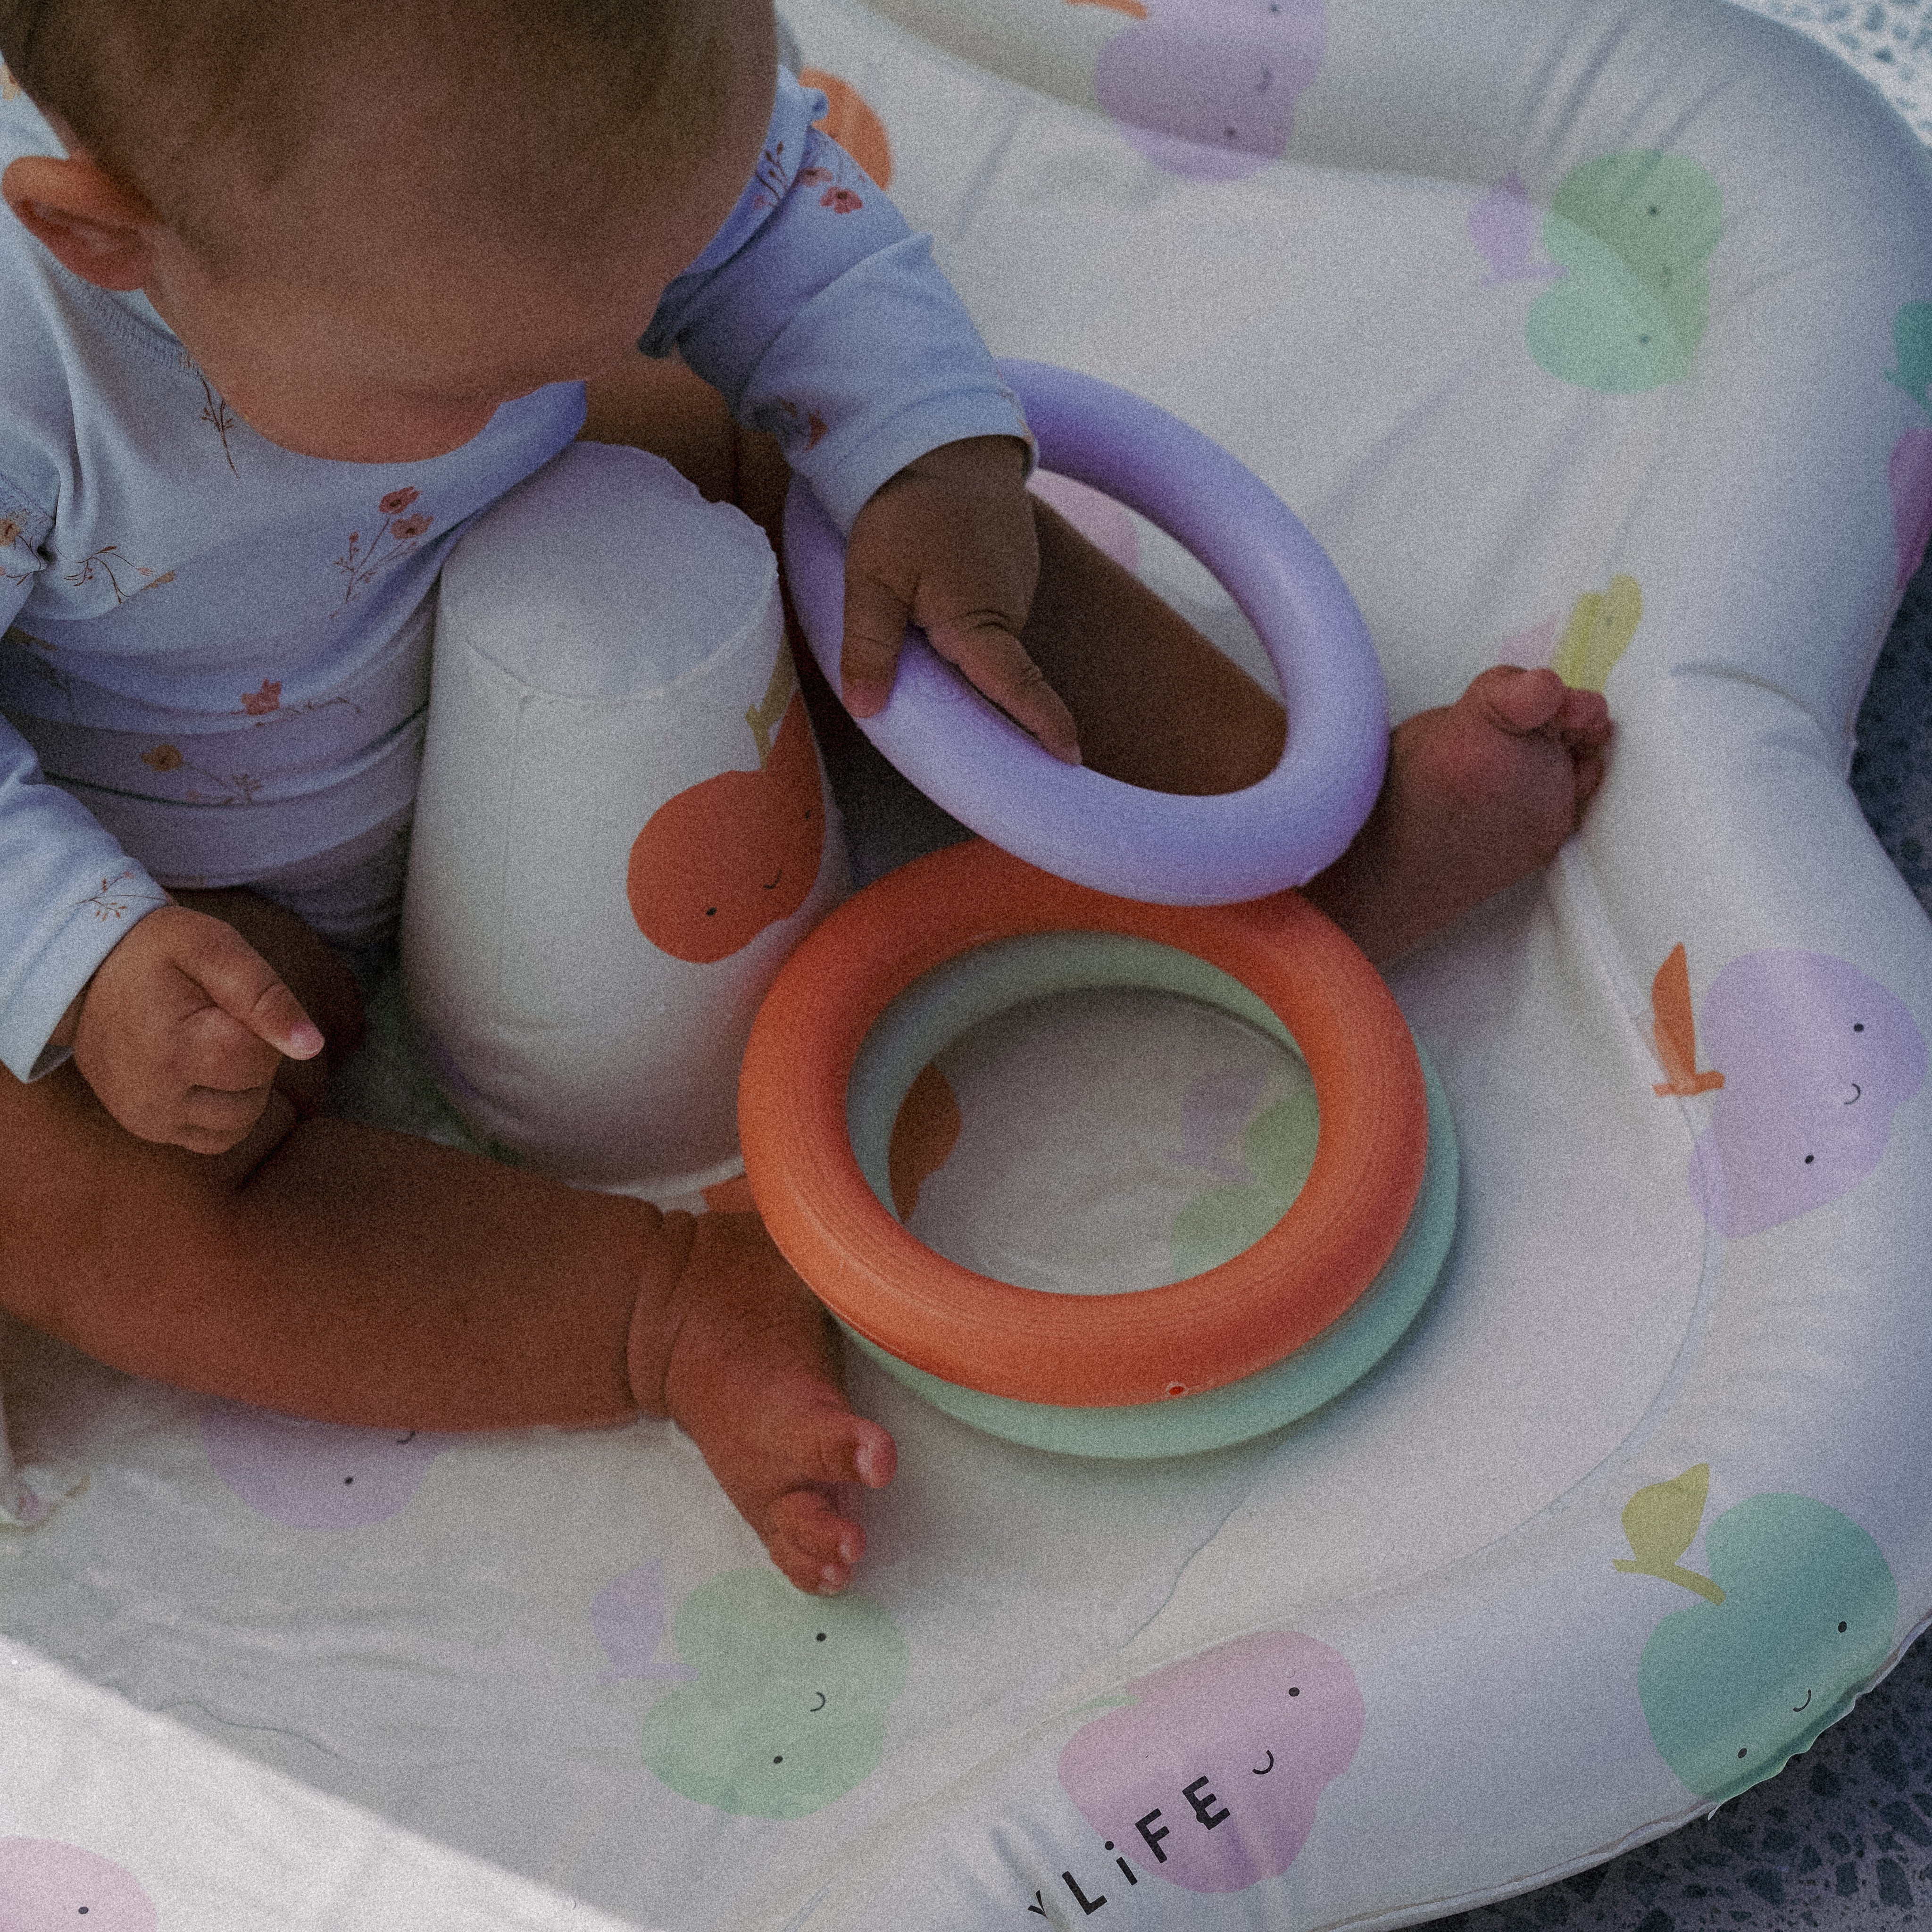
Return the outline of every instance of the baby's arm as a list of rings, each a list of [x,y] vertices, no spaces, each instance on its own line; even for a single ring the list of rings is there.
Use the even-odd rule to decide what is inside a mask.
[[[887,196],[812,121],[824,100],[782,72],[764,153],[746,196],[695,262],[668,286],[639,346],[656,357],[677,349],[693,370],[720,391],[737,422],[775,436],[788,464],[807,479],[847,546],[844,698],[856,712],[868,716],[885,702],[906,622],[918,622],[935,648],[1059,756],[1078,760],[1072,718],[1018,641],[1039,571],[1023,484],[1034,460],[1030,430],[957,295],[932,260],[930,236],[914,232]]]
[[[46,1075],[73,1052],[88,1083],[115,1118],[135,1136],[204,1152],[221,1151],[240,1140],[260,1115],[283,1053],[304,1060],[320,1051],[321,1036],[267,964],[230,926],[174,903],[75,797],[45,779],[32,748],[12,726],[0,721],[0,872],[8,887],[0,913],[0,1062],[23,1082]]]

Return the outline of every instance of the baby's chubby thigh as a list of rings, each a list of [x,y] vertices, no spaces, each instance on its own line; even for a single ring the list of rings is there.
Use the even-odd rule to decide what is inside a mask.
[[[848,889],[845,851],[788,650],[776,560],[763,531],[732,505],[710,502],[663,459],[627,446],[577,442],[477,518],[451,551],[439,584],[430,711],[402,922],[403,970],[416,1030],[453,1103],[476,1132],[556,1177],[674,1202],[737,1172],[736,1072],[753,1018],[774,975],[799,939]]]

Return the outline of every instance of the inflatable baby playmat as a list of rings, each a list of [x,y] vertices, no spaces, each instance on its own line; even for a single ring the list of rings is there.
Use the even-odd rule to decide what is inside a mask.
[[[639,452],[578,444],[466,532],[446,570],[404,944],[342,1106],[598,1186],[695,1207],[752,1199],[846,1328],[854,1401],[897,1438],[898,1478],[860,1502],[869,1550],[844,1596],[794,1591],[670,1424],[454,1436],[313,1424],[130,1380],[13,1328],[0,1366],[20,1470],[1,1550],[0,1922],[129,1928],[742,1928],[742,1932],[1292,1932],[1414,1924],[1582,1871],[1771,1778],[1888,1672],[1932,1613],[1932,1501],[1921,1475],[1932,1368],[1932,931],[1846,785],[1860,694],[1932,524],[1932,166],[1904,122],[1850,68],[1781,26],[1707,0],[786,0],[790,50],[844,151],[825,214],[889,190],[962,295],[1039,436],[1035,489],[1289,704],[1291,748],[1268,799],[1154,800],[1144,838],[1026,765],[968,797],[944,754],[998,722],[939,674],[908,737],[881,746],[984,842],[920,838],[877,772],[817,751],[784,640],[782,568],[809,631],[824,532],[780,562],[748,524]],[[1386,723],[1447,703],[1492,664],[1545,664],[1607,698],[1618,734],[1605,785],[1557,861],[1378,975],[1292,892],[1376,795]],[[1286,878],[1244,873],[1246,814],[1280,808],[1309,838]],[[1130,877],[1187,805],[1232,812]],[[582,548],[542,583],[563,523]],[[548,629],[509,608],[538,584]]]

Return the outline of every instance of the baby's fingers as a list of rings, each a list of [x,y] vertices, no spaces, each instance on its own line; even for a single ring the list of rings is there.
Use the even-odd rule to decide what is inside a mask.
[[[995,620],[968,620],[933,628],[928,633],[934,651],[957,666],[970,682],[1064,764],[1080,764],[1077,729],[1070,710],[1012,632]]]
[[[892,589],[872,577],[854,572],[848,574],[844,590],[844,614],[841,661],[841,698],[854,717],[868,718],[883,709],[891,694],[908,618],[908,605]]]
[[[167,1138],[191,1151],[206,1154],[224,1154],[244,1139],[262,1115],[272,1096],[272,1083],[266,1082],[247,1090],[230,1091],[199,1086],[189,1088],[182,1104],[181,1118]]]
[[[292,1059],[305,1061],[322,1050],[324,1038],[295,996],[258,952],[226,922],[213,919],[197,922],[192,947],[176,955],[174,963],[221,1010],[255,1039]],[[223,1050],[232,1045],[219,1027],[206,1028],[212,1066],[218,1064]],[[218,1087],[254,1084],[253,1078],[237,1082],[217,1077],[199,1080],[196,1083]]]

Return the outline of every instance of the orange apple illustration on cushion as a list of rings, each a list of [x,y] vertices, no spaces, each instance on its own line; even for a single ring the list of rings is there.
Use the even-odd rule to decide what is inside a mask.
[[[746,713],[760,758],[759,770],[721,772],[674,796],[652,814],[633,843],[628,866],[627,894],[634,920],[647,940],[670,956],[693,963],[716,963],[742,948],[769,926],[796,912],[814,884],[823,854],[826,816],[818,764],[808,716],[794,677],[788,652],[782,651],[764,703]],[[774,736],[770,722],[775,714],[782,718]]]

